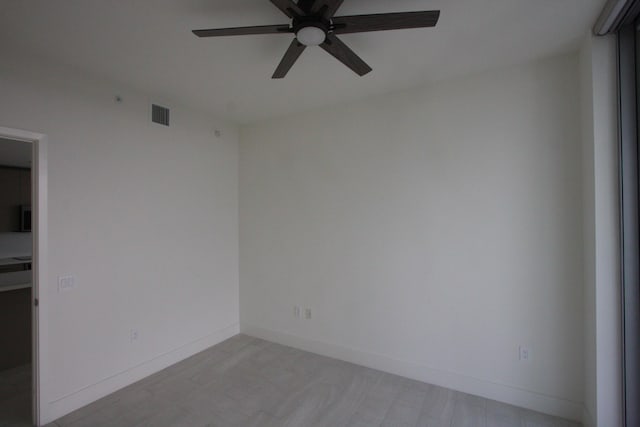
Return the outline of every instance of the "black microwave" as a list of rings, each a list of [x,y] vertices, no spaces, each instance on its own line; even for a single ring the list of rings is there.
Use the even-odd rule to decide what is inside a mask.
[[[25,232],[32,232],[32,211],[30,205],[22,205],[20,208],[20,231]]]

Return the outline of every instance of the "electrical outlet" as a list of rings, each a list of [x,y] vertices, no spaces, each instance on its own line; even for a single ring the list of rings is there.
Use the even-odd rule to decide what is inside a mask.
[[[131,342],[137,341],[139,337],[139,333],[137,329],[131,329],[130,332],[130,338]]]
[[[296,318],[300,318],[301,316],[301,310],[299,306],[294,306],[293,311],[294,317]]]
[[[529,348],[521,345],[520,347],[519,345],[519,360],[522,361],[529,361],[531,357],[531,352]]]
[[[312,317],[312,312],[310,308],[305,308],[304,314],[304,318],[307,319],[311,319]]]
[[[74,289],[75,289],[76,285],[75,284],[75,280],[74,276],[70,275],[68,276],[59,276],[58,279],[58,292],[61,293],[68,292]]]

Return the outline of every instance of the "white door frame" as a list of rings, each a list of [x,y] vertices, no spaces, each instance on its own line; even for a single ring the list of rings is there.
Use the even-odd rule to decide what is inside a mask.
[[[43,385],[47,377],[46,364],[47,322],[47,288],[46,284],[47,268],[47,135],[16,129],[0,127],[0,137],[32,143],[32,215],[33,244],[32,263],[33,278],[32,282],[32,367],[33,371],[32,382],[32,403],[33,423],[40,427],[42,415],[41,411],[45,403],[43,395]]]

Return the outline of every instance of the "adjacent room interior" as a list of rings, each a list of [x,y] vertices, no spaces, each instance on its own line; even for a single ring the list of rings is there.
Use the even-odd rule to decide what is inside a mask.
[[[0,138],[0,326],[0,382],[1,386],[0,399],[0,410],[5,422],[14,420],[22,421],[31,419],[32,380],[32,294],[31,290],[32,282],[31,189],[31,167],[32,159],[30,143]]]
[[[631,189],[621,177],[620,141],[630,135],[637,147],[636,110],[620,109],[619,28],[624,28],[634,53],[640,2],[632,0],[397,0],[218,0],[108,2],[96,0],[0,1],[0,395],[0,426],[317,426],[633,426],[635,322],[632,230],[621,195]],[[624,133],[622,117],[633,117],[633,133]],[[36,149],[24,134],[39,135]]]

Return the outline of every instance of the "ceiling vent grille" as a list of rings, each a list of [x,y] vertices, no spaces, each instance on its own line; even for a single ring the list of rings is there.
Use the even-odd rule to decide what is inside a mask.
[[[152,104],[152,122],[160,124],[165,126],[169,126],[170,111],[168,108],[164,107],[154,104]]]

